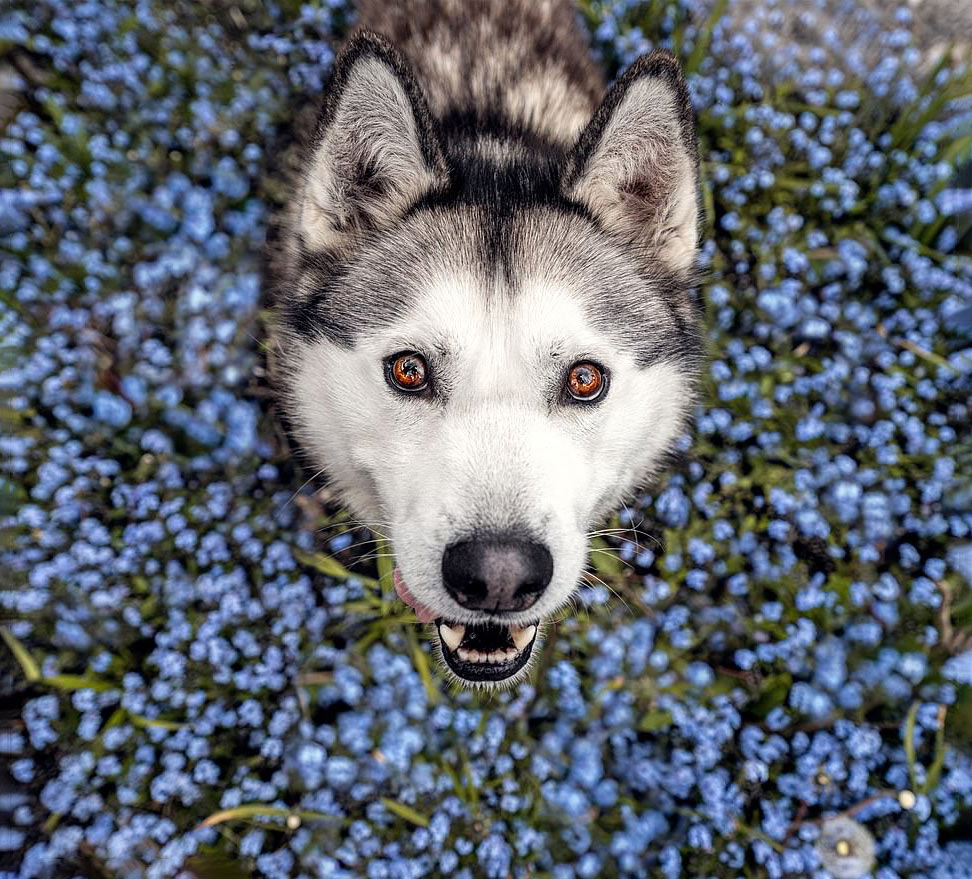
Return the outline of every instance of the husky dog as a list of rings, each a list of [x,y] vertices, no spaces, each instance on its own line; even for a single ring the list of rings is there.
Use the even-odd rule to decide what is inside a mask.
[[[589,529],[655,473],[685,423],[702,349],[700,315],[691,289],[697,254],[698,164],[693,113],[683,77],[674,56],[659,50],[638,59],[606,93],[568,0],[362,0],[356,32],[337,59],[315,132],[303,149],[290,200],[269,245],[273,303],[276,312],[275,365],[286,413],[297,439],[354,513],[386,534],[395,548],[397,592],[423,622],[434,624],[445,665],[463,683],[515,682],[527,667],[543,622],[569,602],[586,565]]]

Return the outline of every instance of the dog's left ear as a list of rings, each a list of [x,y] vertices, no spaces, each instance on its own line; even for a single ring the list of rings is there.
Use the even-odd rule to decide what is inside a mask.
[[[686,84],[676,57],[666,51],[656,51],[638,58],[610,90],[569,155],[564,184],[565,195],[587,206],[608,230],[639,247],[673,271],[686,272],[694,267],[698,242],[698,156],[694,114]]]
[[[381,34],[363,31],[352,37],[337,59],[304,174],[304,183],[298,207],[297,226],[305,247],[312,252],[341,253],[370,233],[387,228],[428,191],[444,184],[447,174],[445,159],[427,103],[406,61]]]

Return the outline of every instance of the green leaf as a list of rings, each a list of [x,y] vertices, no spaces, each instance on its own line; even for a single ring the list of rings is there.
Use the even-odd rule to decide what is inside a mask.
[[[439,693],[434,683],[427,656],[422,649],[417,636],[415,624],[413,624],[407,626],[407,637],[415,666],[421,678],[429,703],[434,704],[438,701]]]
[[[972,132],[953,141],[943,152],[940,157],[940,161],[950,164],[968,159],[972,153]]]
[[[655,732],[669,727],[672,722],[672,714],[668,711],[653,711],[644,715],[638,723],[638,730],[644,732]]]
[[[938,784],[948,749],[945,739],[945,727],[946,709],[944,705],[939,705],[938,725],[935,736],[935,749],[933,761],[926,774],[926,779],[921,792],[926,795],[935,790]]]
[[[376,563],[378,575],[378,581],[383,591],[393,589],[394,570],[395,566],[393,549],[391,543],[383,539],[377,540],[377,552],[378,554]]]
[[[26,649],[6,627],[0,627],[0,636],[7,645],[20,665],[28,682],[38,682],[41,678],[41,672],[39,666]]]
[[[60,674],[42,678],[41,683],[66,691],[89,689],[99,692],[104,692],[117,689],[115,684],[86,675]]]
[[[772,709],[784,703],[792,686],[792,677],[788,672],[776,675],[770,676],[763,680],[760,687],[760,695],[757,701],[753,704],[752,709],[755,714],[761,717],[767,716]]]
[[[279,807],[274,807],[259,803],[253,803],[239,806],[235,808],[221,811],[210,815],[199,824],[197,829],[209,827],[226,822],[261,817],[286,819],[296,815],[301,821],[335,821],[334,816],[306,810],[295,810]]]
[[[386,798],[381,798],[380,801],[388,810],[404,820],[421,827],[427,827],[429,823],[429,819],[424,815],[411,807],[397,801]]]
[[[144,716],[130,713],[128,716],[134,726],[145,728],[159,728],[176,731],[182,728],[184,724],[174,721],[144,717]]]
[[[917,766],[914,739],[917,715],[920,703],[914,702],[909,710],[906,719],[904,733],[904,747],[909,774],[911,787],[913,790],[917,789],[916,782],[917,773],[916,772]]]
[[[306,552],[299,550],[294,550],[294,556],[300,563],[311,567],[327,576],[337,580],[357,579],[367,586],[376,587],[378,582],[371,578],[352,573],[339,562],[331,556],[321,552]]]
[[[910,150],[927,124],[941,115],[943,110],[952,98],[946,90],[942,90],[932,99],[924,110],[916,114],[912,112],[904,112],[892,128],[890,133],[893,145],[904,150]],[[920,100],[916,100],[912,109],[917,110],[920,105]]]

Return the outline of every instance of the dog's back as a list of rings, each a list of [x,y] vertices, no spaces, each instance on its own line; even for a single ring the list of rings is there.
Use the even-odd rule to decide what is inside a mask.
[[[572,143],[589,119],[604,91],[604,80],[593,62],[578,22],[575,8],[566,0],[408,0],[392,3],[382,0],[365,0],[359,3],[358,26],[384,34],[407,57],[426,96],[431,112],[447,124],[443,128],[470,131],[500,127],[511,133],[534,134],[564,147]]]

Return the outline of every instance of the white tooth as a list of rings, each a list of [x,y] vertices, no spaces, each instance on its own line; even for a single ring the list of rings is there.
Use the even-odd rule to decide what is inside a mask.
[[[526,627],[511,630],[511,634],[517,651],[521,651],[525,649],[534,637],[536,632],[536,625],[530,625]]]
[[[459,648],[457,654],[461,660],[469,662],[481,663],[486,661],[486,655],[475,649]]]
[[[461,642],[465,632],[465,626],[461,625],[453,627],[440,623],[439,632],[442,639],[451,650],[455,651]]]

